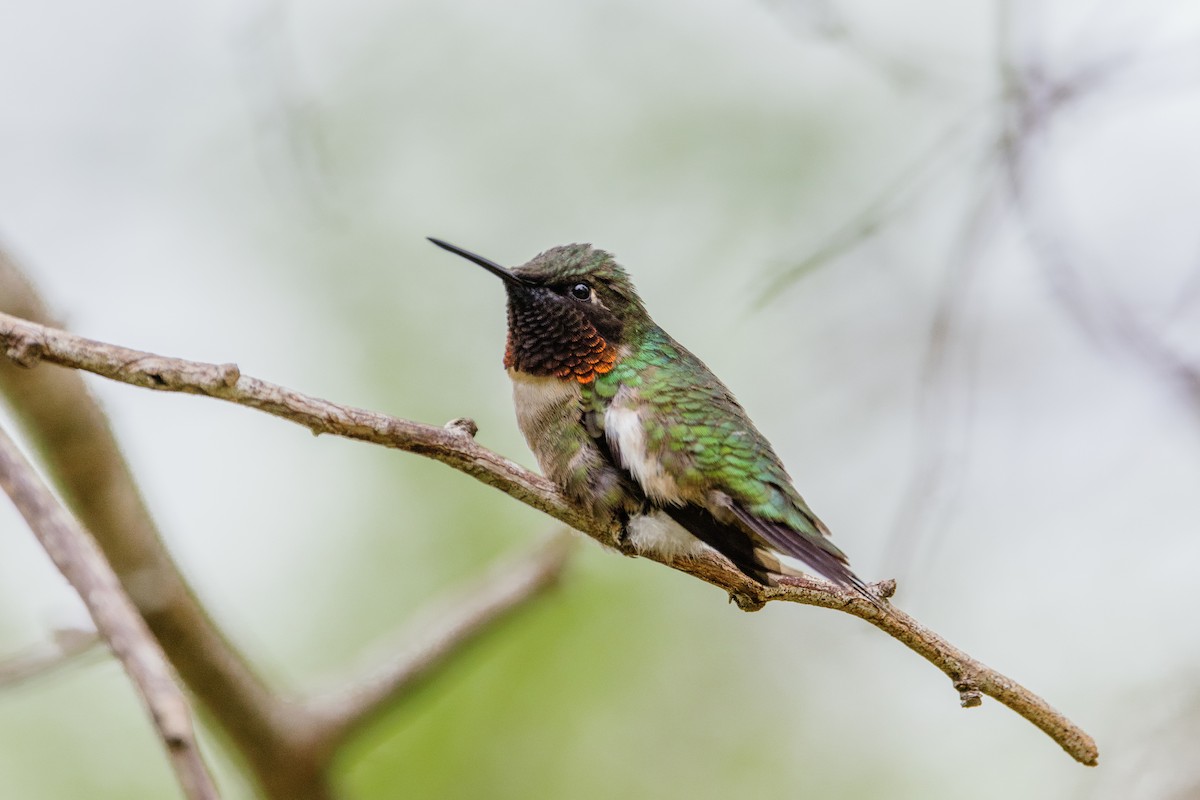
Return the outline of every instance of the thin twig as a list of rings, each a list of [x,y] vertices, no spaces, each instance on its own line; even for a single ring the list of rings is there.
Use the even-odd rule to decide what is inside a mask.
[[[198,749],[189,706],[163,651],[94,541],[57,500],[28,463],[5,431],[0,427],[0,483],[61,573],[80,595],[96,627],[126,671],[146,707],[165,746],[185,796],[193,800],[216,800],[219,796]]]
[[[252,407],[305,426],[315,433],[328,433],[412,452],[446,463],[554,517],[612,547],[616,522],[592,518],[566,501],[549,481],[478,445],[461,424],[441,428],[333,403],[241,374],[235,364],[214,364],[176,359],[107,344],[0,314],[0,341],[9,357],[29,367],[44,360],[152,389],[205,395]],[[944,639],[898,610],[883,611],[858,595],[816,580],[790,581],[778,587],[765,587],[751,581],[717,555],[699,558],[653,559],[724,589],[744,610],[755,610],[771,600],[783,600],[841,610],[868,621],[934,664],[952,679],[964,706],[978,705],[980,693],[989,695],[1035,724],[1082,764],[1095,765],[1099,756],[1094,742],[1086,733],[1036,695],[949,645]]]
[[[400,653],[382,667],[370,667],[359,676],[339,679],[335,691],[309,701],[309,709],[319,721],[322,752],[330,755],[353,734],[394,706],[395,701],[410,694],[472,643],[491,631],[555,584],[567,562],[575,537],[565,532],[552,535],[532,551],[493,566],[484,576],[459,589],[445,601],[433,605],[401,637]]]
[[[765,306],[782,295],[783,290],[803,277],[873,239],[915,207],[918,198],[953,174],[949,168],[969,155],[969,134],[980,113],[980,109],[971,108],[938,132],[930,144],[920,150],[917,156],[906,163],[898,174],[881,189],[865,206],[849,217],[797,262],[770,278],[755,300],[755,306]]]
[[[43,643],[17,655],[11,656],[0,662],[0,688],[7,688],[42,676],[63,667],[94,648],[102,640],[94,629],[69,628],[54,632],[52,641]]]
[[[905,645],[937,667],[950,678],[960,697],[960,704],[965,708],[981,706],[982,695],[990,696],[1011,709],[1048,735],[1076,760],[1087,766],[1097,766],[1098,748],[1090,736],[1042,698],[1020,684],[971,657],[907,614],[893,606],[884,611],[855,593],[841,590],[817,580],[784,578],[785,586],[764,587],[736,573],[731,577],[729,566],[716,558],[694,560],[692,565],[668,564],[729,590],[736,601],[746,610],[753,610],[771,600],[783,600],[839,610],[865,620]],[[896,587],[893,581],[885,581],[872,585],[873,591],[888,598]],[[741,586],[728,586],[730,577],[740,580]]]

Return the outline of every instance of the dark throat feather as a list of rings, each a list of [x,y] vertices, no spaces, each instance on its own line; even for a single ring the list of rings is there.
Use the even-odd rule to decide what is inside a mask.
[[[595,379],[596,375],[610,372],[616,363],[617,351],[613,345],[580,310],[555,302],[546,289],[530,292],[523,289],[519,297],[510,296],[508,308],[508,336],[504,360],[504,368],[539,377],[553,377],[587,383]]]

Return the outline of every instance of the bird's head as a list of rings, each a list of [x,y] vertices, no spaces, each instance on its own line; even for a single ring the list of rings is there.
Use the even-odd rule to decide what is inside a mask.
[[[622,346],[634,340],[651,322],[627,273],[609,253],[586,244],[572,244],[549,249],[521,266],[510,269],[444,241],[430,238],[434,244],[478,264],[504,281],[508,297],[508,340],[504,360],[505,368],[533,376],[549,376],[586,383],[611,370]]]

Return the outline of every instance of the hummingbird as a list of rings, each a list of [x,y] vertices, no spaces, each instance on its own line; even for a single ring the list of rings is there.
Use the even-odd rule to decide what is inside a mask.
[[[513,269],[431,236],[430,242],[470,261],[503,280],[507,295],[507,342],[502,362],[512,382],[518,425],[545,475],[555,483],[567,499],[601,518],[618,518],[623,538],[637,553],[656,553],[670,558],[697,554],[707,547],[723,555],[743,574],[762,585],[775,585],[777,576],[803,574],[806,568],[841,586],[853,589],[877,605],[881,602],[849,568],[845,554],[829,540],[829,531],[798,493],[778,456],[728,388],[699,359],[652,321],[628,274],[608,252],[583,243],[554,247]]]

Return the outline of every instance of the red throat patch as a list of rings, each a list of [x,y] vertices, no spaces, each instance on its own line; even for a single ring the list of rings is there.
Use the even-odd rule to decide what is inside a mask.
[[[593,328],[592,335],[583,342],[583,347],[576,346],[575,351],[556,372],[556,376],[565,379],[573,379],[582,384],[591,383],[596,376],[610,372],[614,367],[617,355],[616,350],[597,332]]]
[[[617,350],[590,325],[588,330],[573,341],[560,344],[560,349],[553,353],[540,353],[538,360],[541,374],[548,374],[563,380],[574,380],[581,384],[591,383],[598,375],[606,374],[614,368],[617,358]],[[510,330],[507,338],[503,364],[506,369],[517,368],[517,350]]]
[[[514,363],[513,337],[510,330],[507,335],[505,351],[503,361],[503,365],[506,370],[512,368]]]

